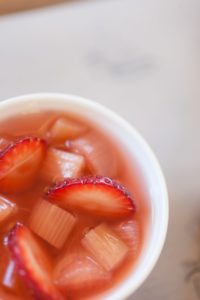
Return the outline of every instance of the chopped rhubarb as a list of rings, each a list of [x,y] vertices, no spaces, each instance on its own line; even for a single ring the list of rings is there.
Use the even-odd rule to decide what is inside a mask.
[[[109,272],[107,272],[91,258],[87,252],[80,248],[65,254],[63,258],[60,259],[56,266],[54,273],[55,284],[63,291],[73,292],[78,291],[82,292],[88,291],[93,288],[96,288],[105,284],[110,280],[111,276]]]
[[[5,197],[1,195],[0,196],[0,223],[7,219],[8,218],[13,214],[16,209],[16,205],[9,200]]]
[[[80,138],[70,142],[70,146],[71,150],[84,156],[88,164],[90,170],[93,175],[97,175],[106,176],[113,178],[115,178],[116,177],[118,172],[117,167],[117,161],[116,154],[113,148],[111,148],[108,144],[103,142],[95,135],[91,133],[89,133]]]
[[[50,148],[47,152],[46,160],[45,158],[41,171],[41,174],[44,179],[49,182],[53,182],[57,181],[62,180],[65,178],[73,177],[77,177],[81,175],[85,166],[85,160],[83,156],[71,153],[53,148]]]
[[[57,248],[61,248],[65,242],[67,238],[71,232],[76,222],[76,218],[71,214],[65,210],[45,200],[40,200],[36,206],[31,216],[30,222],[30,226],[33,231],[46,241],[53,246]]]
[[[28,228],[21,224],[17,223],[14,227],[9,234],[8,239],[8,246],[17,271],[24,281],[34,294],[35,299],[46,300],[64,300],[63,296],[59,292],[52,282],[52,271],[51,266],[48,255],[40,246],[37,240]]]
[[[118,224],[113,226],[114,231],[115,231],[120,238],[128,245],[135,256],[137,256],[138,250],[139,250],[140,240],[140,230],[139,223],[135,220],[129,220],[121,222]]]
[[[52,127],[51,128],[49,134],[51,139],[55,142],[64,142],[68,139],[72,139],[76,138],[86,131],[87,130],[86,126],[77,122],[71,120],[69,119],[61,118],[57,120],[56,120]]]
[[[105,270],[110,271],[116,268],[120,265],[127,255],[129,249],[125,243],[105,224],[100,224],[100,225],[89,231],[84,237],[81,242],[84,247],[92,256]]]
[[[30,128],[26,128],[26,126],[25,126],[19,131],[15,133],[12,134],[14,134],[16,138],[18,138],[26,136],[34,136],[40,138],[47,139],[48,137],[48,131],[52,123],[55,119],[54,117],[49,119],[44,121],[44,122],[40,124],[41,121],[40,120],[38,125],[37,119],[35,126],[34,125]]]

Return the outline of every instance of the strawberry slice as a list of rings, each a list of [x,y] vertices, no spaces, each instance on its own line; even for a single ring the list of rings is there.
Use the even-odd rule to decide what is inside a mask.
[[[30,187],[36,177],[41,164],[44,157],[45,153],[46,144],[44,140],[34,137],[26,137],[15,142],[9,145],[4,151],[0,152],[0,189],[2,192],[11,193],[19,192]]]
[[[48,190],[47,197],[53,202],[66,209],[80,211],[93,214],[100,217],[117,218],[124,217],[129,215],[135,211],[135,206],[133,201],[129,193],[125,187],[110,178],[97,176],[95,177],[84,177],[76,179],[68,179],[62,182],[57,184]]]
[[[11,216],[14,212],[16,208],[16,205],[10,201],[5,197],[1,195],[0,196],[0,223],[2,222]]]
[[[84,247],[92,256],[106,271],[110,271],[117,268],[123,261],[127,255],[129,250],[126,244],[116,235],[114,231],[105,224],[103,223],[88,232],[84,237],[81,242]]]
[[[85,250],[80,247],[80,249],[78,248],[65,254],[58,262],[55,268],[54,273],[54,283],[58,286],[60,290],[69,292],[83,292],[91,290],[92,288],[96,288],[106,284],[111,278],[111,273],[107,272],[99,265],[93,260]]]
[[[16,269],[18,273],[22,278],[27,285],[32,291],[34,295],[35,299],[46,300],[62,300],[64,299],[53,284],[51,276],[51,266],[46,254],[38,244],[36,239],[28,228],[18,222],[14,227],[9,234],[8,239],[8,246],[11,253],[12,258],[15,263]]]

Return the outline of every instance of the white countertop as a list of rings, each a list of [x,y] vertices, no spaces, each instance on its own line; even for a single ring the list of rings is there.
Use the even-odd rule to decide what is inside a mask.
[[[200,88],[200,30],[200,2],[196,0],[123,0],[103,1],[96,1],[62,5],[32,12],[0,17],[0,100],[21,94],[35,92],[63,92],[81,95],[93,99],[115,110],[136,126],[150,144],[161,162],[168,184],[170,200],[170,221],[168,238],[162,255],[152,274],[131,300],[193,300],[200,299],[200,275],[194,274],[189,280],[185,280],[187,274],[200,265]]]

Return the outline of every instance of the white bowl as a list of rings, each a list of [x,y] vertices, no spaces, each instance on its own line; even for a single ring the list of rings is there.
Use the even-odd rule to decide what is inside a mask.
[[[129,274],[122,282],[112,289],[105,293],[99,298],[105,300],[121,300],[125,299],[133,293],[144,281],[151,272],[157,261],[161,252],[166,236],[168,221],[168,196],[165,181],[161,169],[157,160],[148,145],[137,131],[126,121],[112,111],[101,105],[86,99],[76,96],[60,94],[32,94],[21,96],[4,101],[0,103],[0,120],[16,114],[23,114],[46,110],[59,110],[64,111],[85,117],[94,122],[118,139],[123,146],[128,152],[130,156],[134,158],[142,175],[145,191],[150,209],[150,219],[148,225],[148,231],[142,252],[136,264],[133,269]]]

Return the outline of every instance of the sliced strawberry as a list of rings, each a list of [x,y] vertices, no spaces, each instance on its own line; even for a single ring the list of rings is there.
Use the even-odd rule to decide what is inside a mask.
[[[80,248],[65,254],[58,262],[54,271],[54,277],[55,281],[54,281],[59,288],[60,289],[69,293],[72,292],[85,292],[95,288],[99,287],[108,283],[111,278],[111,273],[107,272],[99,265],[94,261],[84,249]]]
[[[69,179],[57,184],[48,190],[47,194],[48,198],[62,207],[70,210],[74,210],[91,213],[101,217],[118,218],[122,217],[127,216],[135,211],[135,206],[128,191],[121,185],[115,181],[106,177],[94,177],[85,177],[77,179]]]
[[[52,141],[57,142],[64,142],[68,139],[72,139],[76,138],[86,131],[88,129],[84,125],[69,119],[65,118],[59,118],[61,119],[57,119],[50,130],[49,134]]]
[[[76,222],[76,218],[71,214],[56,205],[53,204],[48,201],[41,199],[35,208],[31,216],[30,222],[30,226],[32,230],[42,238],[52,245],[57,248],[61,248],[65,242],[67,238],[71,232]]]
[[[67,144],[72,151],[80,154],[84,156],[88,164],[88,166],[90,170],[93,175],[97,175],[106,176],[114,178],[116,177],[118,172],[117,165],[117,157],[115,152],[109,143],[109,141],[104,142],[95,135],[92,133],[88,133],[82,137],[71,142]]]
[[[140,227],[138,221],[134,220],[128,220],[119,223],[113,226],[113,229],[122,240],[129,246],[135,257],[136,257],[139,249],[140,243],[141,238],[139,237],[141,236]]]
[[[63,180],[64,178],[73,177],[77,177],[81,175],[85,166],[85,161],[84,157],[79,155],[53,148],[49,148],[41,170],[41,174],[43,178],[47,181],[52,183],[59,180]]]
[[[24,280],[27,285],[32,291],[36,299],[43,300],[62,300],[64,299],[53,284],[51,276],[51,267],[48,259],[46,254],[38,244],[36,239],[33,235],[28,228],[21,224],[17,223],[11,231],[8,237],[8,246],[11,253],[12,258],[15,263],[16,268],[18,273]]]
[[[0,152],[0,191],[8,193],[20,192],[21,191],[28,188],[33,182],[37,175],[39,169],[44,158],[46,145],[44,140],[34,137],[26,137],[15,142],[9,145],[4,151]]]
[[[8,218],[13,214],[16,209],[16,205],[9,200],[5,197],[1,195],[0,196],[0,223],[7,219]]]
[[[105,270],[110,271],[118,267],[126,257],[128,252],[128,248],[124,242],[116,235],[114,231],[105,224],[103,223],[88,232],[82,240],[81,242],[84,247],[94,258]]]

